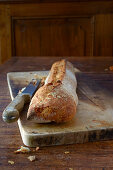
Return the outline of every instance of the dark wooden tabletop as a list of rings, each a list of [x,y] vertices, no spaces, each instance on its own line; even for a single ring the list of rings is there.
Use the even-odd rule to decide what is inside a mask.
[[[4,122],[0,116],[0,169],[7,170],[20,169],[20,168],[25,170],[32,169],[32,170],[39,169],[52,169],[52,170],[56,169],[60,170],[65,169],[69,170],[76,169],[87,169],[85,170],[92,169],[113,169],[113,140],[107,141],[94,142],[90,143],[59,146],[45,147],[41,148],[36,152],[32,152],[28,154],[15,154],[14,151],[18,149],[22,145],[23,145],[17,124],[18,123],[8,124]],[[50,69],[52,63],[59,59],[56,57],[28,57],[30,58],[13,57],[13,58],[0,67],[0,113],[1,115],[6,106],[10,103],[11,100],[7,84],[6,73],[14,71],[27,71],[46,70]],[[112,88],[113,82],[113,71],[110,71],[109,66],[113,66],[113,57],[79,57],[81,58],[73,57],[69,57],[68,60],[72,62],[75,66],[83,72],[94,74],[99,74],[106,75],[105,83],[106,87]],[[31,155],[35,155],[37,159],[33,162],[30,162],[27,157]],[[13,165],[7,162],[9,161],[14,161]],[[64,152],[70,152],[67,154]]]

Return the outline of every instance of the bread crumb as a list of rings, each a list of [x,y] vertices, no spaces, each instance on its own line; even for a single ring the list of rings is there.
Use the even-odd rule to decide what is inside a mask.
[[[16,153],[29,153],[30,151],[31,150],[27,147],[20,146],[22,147],[16,151],[13,152]]]
[[[67,154],[71,153],[68,151],[63,152],[66,154]]]
[[[34,156],[29,156],[28,158],[31,162],[35,161],[36,157]]]
[[[8,163],[12,165],[14,164],[14,161],[10,161],[9,159]]]
[[[110,71],[113,71],[113,66],[111,66],[109,67]]]
[[[39,147],[36,147],[36,151],[40,150],[39,149]]]

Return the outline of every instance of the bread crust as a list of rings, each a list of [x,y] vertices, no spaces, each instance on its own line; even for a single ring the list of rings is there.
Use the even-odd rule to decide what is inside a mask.
[[[27,117],[28,120],[32,120],[35,122],[40,123],[44,123],[51,122],[53,121],[58,123],[70,121],[74,116],[76,112],[76,107],[78,103],[78,98],[76,94],[76,91],[77,83],[74,71],[74,69],[71,63],[67,61],[63,60],[62,60],[53,64],[48,76],[47,77],[43,86],[39,88],[32,99],[28,110]]]

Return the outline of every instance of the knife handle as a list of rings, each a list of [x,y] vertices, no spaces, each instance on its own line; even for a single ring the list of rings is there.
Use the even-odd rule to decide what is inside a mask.
[[[29,94],[25,94],[21,93],[22,94],[18,94],[14,99],[6,108],[3,113],[2,117],[5,122],[10,123],[17,121],[19,117],[19,114],[22,110],[24,106],[24,104],[30,102],[31,98]]]

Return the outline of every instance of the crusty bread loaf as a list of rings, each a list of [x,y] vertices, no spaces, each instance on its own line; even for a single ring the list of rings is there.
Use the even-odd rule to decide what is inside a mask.
[[[76,112],[76,107],[78,103],[78,98],[76,92],[77,83],[74,71],[74,69],[71,63],[67,61],[63,60],[56,62],[53,64],[48,76],[47,77],[43,86],[38,89],[31,101],[28,111],[27,116],[28,120],[32,120],[38,123],[42,123],[53,122],[51,121],[57,122],[57,123],[70,121],[74,116]]]

